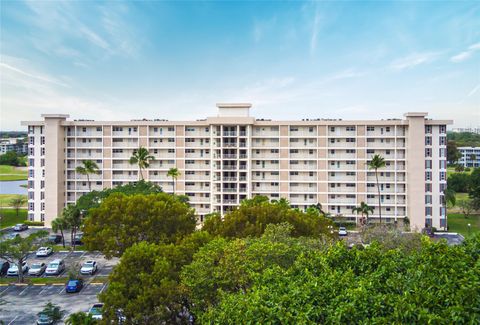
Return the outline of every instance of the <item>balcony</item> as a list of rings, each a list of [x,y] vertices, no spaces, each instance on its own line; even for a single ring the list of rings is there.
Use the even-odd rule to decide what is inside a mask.
[[[329,164],[328,167],[329,170],[356,170],[357,168],[355,164],[335,164],[333,165]]]
[[[348,187],[343,186],[339,187],[329,187],[328,190],[329,193],[346,193],[344,192],[355,193],[356,191],[356,187]]]
[[[291,140],[290,145],[290,147],[293,148],[316,148],[317,146],[316,141],[310,142],[306,142],[306,143],[302,141],[296,142],[292,142]]]
[[[223,158],[226,159],[236,159],[237,157],[237,155],[235,154],[223,154]]]
[[[138,141],[113,141],[112,143],[112,147],[115,148],[139,148]]]
[[[193,203],[210,203],[210,199],[209,197],[205,197],[193,196],[194,197],[190,197],[190,202]]]
[[[328,200],[329,204],[344,204],[355,205],[356,203],[356,199],[354,198],[333,198],[335,199],[329,198]]]
[[[290,185],[290,192],[295,193],[312,193],[317,191],[317,190],[316,186],[294,186]]]
[[[262,185],[254,187],[252,191],[255,192],[278,192],[279,190],[279,186],[263,186]]]
[[[313,171],[317,169],[317,165],[315,164],[290,164],[289,168],[291,169],[289,170],[309,170]]]
[[[328,145],[328,147],[334,147],[347,148],[351,148],[355,149],[356,148],[356,144],[355,142],[337,141],[333,143],[332,144],[329,140]]]
[[[356,180],[356,176],[350,175],[337,175],[333,176],[329,175],[328,177],[328,181],[343,182],[351,182]]]
[[[224,137],[235,137],[237,133],[235,132],[237,131],[224,131],[223,134]]]
[[[112,177],[113,180],[128,180],[132,181],[133,180],[138,180],[139,178],[139,176],[137,175],[119,174],[113,174]]]
[[[198,148],[210,148],[210,143],[204,142],[196,141],[194,142],[185,142],[185,147],[189,148],[193,147]]]
[[[185,187],[185,191],[206,191],[210,192],[210,187],[198,185],[188,185],[186,186]]]

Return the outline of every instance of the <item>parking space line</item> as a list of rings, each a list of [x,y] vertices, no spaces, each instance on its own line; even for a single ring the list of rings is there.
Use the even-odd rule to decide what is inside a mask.
[[[9,289],[9,286],[6,286],[5,289],[0,292],[0,294],[4,293],[5,292]]]
[[[10,325],[20,316],[16,315],[18,316],[15,316],[13,320],[8,323],[8,325]]]
[[[62,294],[62,293],[65,289],[65,287],[62,287],[61,291],[57,294]]]
[[[40,295],[46,290],[48,286],[46,285],[45,284],[45,288],[44,288],[37,294]]]
[[[100,295],[102,293],[105,288],[107,284],[106,282],[101,289],[99,293]]]
[[[21,295],[30,287],[26,286],[25,289],[24,289],[18,294]]]

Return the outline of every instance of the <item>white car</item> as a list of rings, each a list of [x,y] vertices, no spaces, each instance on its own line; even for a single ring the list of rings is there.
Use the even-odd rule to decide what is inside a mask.
[[[18,267],[16,263],[15,264],[11,264],[7,272],[7,275],[10,276],[18,276]],[[24,273],[29,270],[27,269],[29,268],[26,261],[23,261],[21,265],[21,269],[22,273]]]
[[[347,231],[345,227],[339,227],[339,231],[338,232],[339,236],[347,236],[348,232],[347,234]]]
[[[83,274],[88,274],[93,275],[97,270],[97,262],[93,260],[87,260],[83,265],[80,270],[80,273]]]
[[[46,264],[44,263],[35,263],[31,265],[28,271],[28,274],[32,276],[39,276],[43,274],[46,268]]]
[[[37,250],[36,255],[38,257],[46,257],[52,254],[53,253],[53,249],[50,247],[41,247]]]
[[[91,317],[96,320],[101,320],[102,318],[102,312],[103,304],[101,303],[95,303],[97,304],[93,304],[89,311],[89,314],[93,316]]]
[[[51,261],[48,265],[45,272],[46,275],[57,275],[62,273],[65,268],[65,264],[63,260],[59,259],[54,259],[56,260]]]
[[[28,226],[24,224],[16,224],[13,228],[14,231],[20,231],[27,230],[28,228]]]

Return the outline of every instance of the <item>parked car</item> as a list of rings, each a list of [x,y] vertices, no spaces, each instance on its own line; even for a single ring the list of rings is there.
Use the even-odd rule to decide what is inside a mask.
[[[18,271],[19,272],[17,264],[11,264],[7,272],[7,275],[10,276],[17,276],[19,275]],[[23,273],[27,272],[29,267],[26,261],[23,261],[21,265],[21,272]]]
[[[28,274],[32,276],[39,276],[43,274],[45,272],[46,268],[46,264],[44,263],[33,263],[30,267],[28,271]]]
[[[90,308],[88,313],[93,316],[91,317],[96,320],[101,320],[102,318],[102,314],[103,304],[101,303],[96,303]]]
[[[53,244],[57,244],[62,242],[62,236],[58,234],[53,234],[48,237],[48,242]]]
[[[93,275],[97,270],[97,262],[93,260],[87,260],[83,265],[80,270],[80,273],[83,274],[88,274]]]
[[[46,257],[52,254],[53,254],[53,249],[50,247],[41,247],[37,250],[36,255],[38,257]]]
[[[16,224],[13,228],[14,231],[23,231],[28,229],[28,226],[25,224]]]
[[[6,240],[12,240],[18,237],[20,237],[20,234],[16,233],[10,233],[6,235],[3,238]]]
[[[69,280],[67,283],[66,288],[66,292],[68,293],[72,293],[79,292],[83,287],[83,280],[78,279],[76,280]]]
[[[53,319],[49,316],[47,314],[41,313],[38,316],[36,323],[38,325],[53,325],[54,323]]]
[[[74,243],[77,245],[81,245],[83,244],[82,240],[83,236],[83,233],[78,233],[80,234],[76,234],[74,237]]]
[[[339,236],[347,236],[348,234],[347,229],[344,227],[339,227],[339,231],[338,232]]]
[[[56,260],[51,261],[48,265],[45,272],[46,275],[56,275],[60,274],[64,271],[65,267],[65,264],[63,260],[59,259],[54,259]]]
[[[7,261],[0,261],[0,276],[6,275],[8,270],[10,266],[10,263]]]

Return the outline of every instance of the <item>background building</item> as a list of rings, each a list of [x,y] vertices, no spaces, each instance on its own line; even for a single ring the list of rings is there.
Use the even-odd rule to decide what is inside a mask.
[[[357,121],[306,119],[299,121],[275,121],[249,117],[250,104],[218,104],[218,116],[193,121],[142,120],[116,121],[67,120],[67,115],[42,115],[43,121],[27,122],[29,138],[29,219],[44,220],[48,225],[68,203],[73,203],[89,189],[86,178],[74,171],[86,159],[95,161],[101,169],[100,174],[91,176],[91,188],[97,190],[139,180],[137,167],[129,164],[128,160],[139,146],[146,147],[155,158],[144,175],[147,180],[157,183],[167,192],[172,192],[173,184],[166,171],[175,166],[182,172],[176,184],[176,193],[188,195],[202,222],[206,214],[215,211],[223,213],[236,206],[243,199],[263,194],[273,199],[286,198],[296,207],[303,209],[320,201],[325,211],[335,216],[356,220],[352,209],[363,201],[376,208],[372,219],[378,218],[378,199],[374,172],[368,169],[368,161],[375,153],[385,157],[386,167],[379,171],[383,217],[386,222],[402,222],[407,216],[413,228],[422,229],[426,224],[441,228],[446,226],[446,210],[443,204],[443,192],[446,187],[446,125],[452,122],[426,119],[427,113],[406,113],[404,119]]]
[[[0,139],[0,154],[4,154],[7,152],[11,151],[15,151],[17,154],[22,155],[26,154],[28,149],[28,145],[24,140],[26,139],[22,137],[23,138],[4,138]]]
[[[458,164],[462,165],[465,167],[480,167],[480,147],[458,147],[458,151],[461,153],[461,157],[458,162]]]

